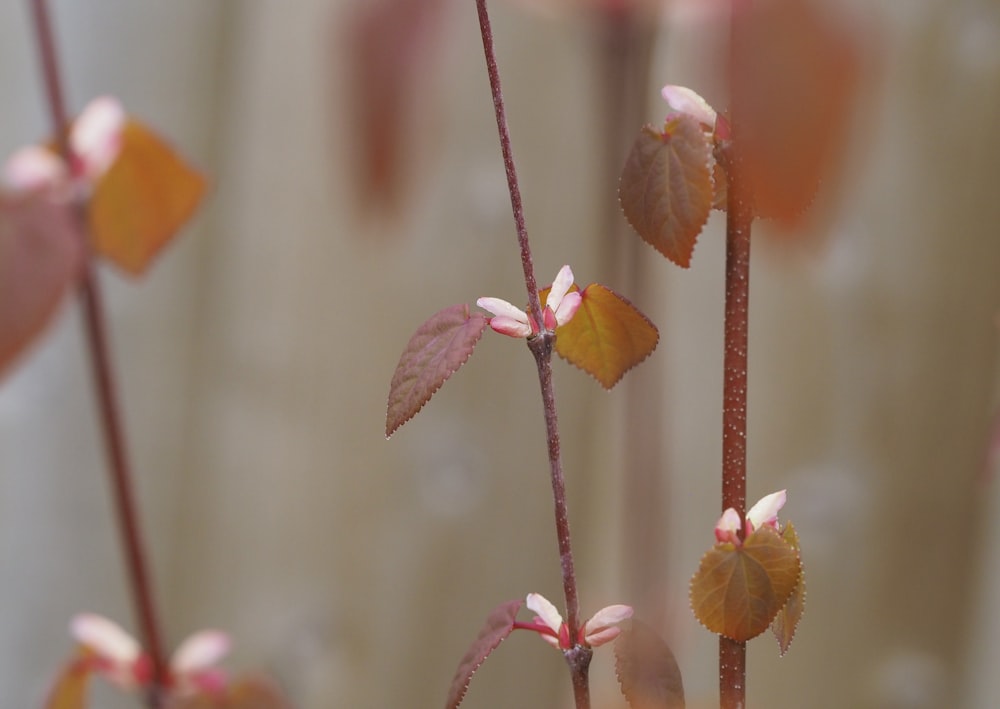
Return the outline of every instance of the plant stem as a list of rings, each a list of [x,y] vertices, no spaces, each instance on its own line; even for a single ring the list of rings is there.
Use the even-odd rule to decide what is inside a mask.
[[[156,612],[137,510],[132,489],[132,476],[127,453],[126,439],[116,393],[116,380],[111,361],[101,293],[91,257],[87,256],[80,286],[84,321],[108,463],[109,482],[112,489],[131,586],[134,609],[139,623],[143,646],[150,657],[153,670],[153,680],[147,696],[147,706],[156,709],[162,705],[160,688],[165,669]],[[32,8],[50,113],[59,151],[71,173],[74,159],[68,140],[69,121],[63,97],[57,56],[46,0],[33,0]],[[76,211],[80,235],[89,234],[85,205],[81,204]]]
[[[561,463],[560,442],[551,367],[555,335],[544,330],[538,336],[528,339],[528,346],[536,361],[543,404],[558,543],[569,634],[575,646],[564,653],[570,671],[576,709],[590,709],[589,668],[592,652],[590,648],[575,643],[579,630],[579,605],[572,550],[564,476]],[[501,146],[516,227],[529,303],[529,312],[537,324],[543,323],[537,285],[526,227],[495,54],[493,37],[485,0],[477,0],[477,9]]]
[[[506,175],[516,227],[529,303],[529,313],[539,325],[543,322],[530,247],[524,218],[522,201],[512,151],[508,125],[506,118],[499,74],[496,62],[493,36],[485,0],[476,0],[487,68],[491,89]]]
[[[733,140],[724,150],[728,185],[726,241],[726,281],[723,409],[722,509],[735,508],[742,519],[745,515],[746,499],[746,455],[748,342],[750,238],[753,214],[745,194],[746,187],[741,175],[741,161]],[[720,636],[719,652],[720,706],[724,709],[743,709],[745,704],[746,666],[746,644]]]

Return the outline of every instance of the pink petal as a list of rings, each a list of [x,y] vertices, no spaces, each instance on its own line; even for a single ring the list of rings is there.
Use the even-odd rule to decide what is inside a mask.
[[[738,535],[741,523],[740,516],[734,508],[728,508],[724,512],[715,526],[715,535],[718,542],[721,543],[730,542],[739,545],[740,541]]]
[[[532,334],[532,329],[530,325],[517,320],[502,316],[497,316],[490,319],[489,323],[493,330],[501,334],[517,338],[525,338]]]
[[[621,630],[618,624],[632,617],[634,611],[632,607],[627,605],[618,604],[604,607],[596,613],[586,623],[583,630],[584,641],[592,647],[597,647],[611,641],[620,634]]]
[[[131,664],[137,661],[142,651],[137,641],[116,623],[102,616],[94,614],[81,614],[74,617],[71,622],[71,634],[81,644],[102,658],[117,664]]]
[[[527,324],[528,320],[527,314],[507,301],[498,298],[488,297],[481,297],[476,302],[477,306],[491,313],[496,316],[507,318]]]
[[[675,111],[689,115],[700,123],[714,129],[717,115],[715,110],[698,94],[687,87],[672,85],[665,85],[660,93],[669,107]]]
[[[16,193],[35,191],[42,188],[54,186],[66,178],[66,170],[61,160],[52,152],[39,146],[29,146],[19,149],[4,163],[2,179],[5,187]]]
[[[563,298],[574,283],[574,277],[571,269],[569,265],[564,265],[557,274],[556,278],[552,284],[546,301],[546,305],[551,308],[553,312],[558,313]]]
[[[582,295],[578,292],[573,292],[565,295],[560,304],[558,310],[554,313],[559,326],[564,325],[572,319],[582,302]]]
[[[784,505],[786,501],[786,490],[781,490],[761,498],[747,513],[747,521],[751,531],[766,525],[768,526],[777,527],[777,519],[778,513]]]
[[[561,615],[553,604],[540,594],[534,593],[529,593],[526,598],[526,604],[528,608],[536,613],[541,621],[551,629],[559,636],[563,623]]]
[[[85,177],[91,180],[95,180],[102,176],[115,160],[121,150],[122,133],[126,120],[124,109],[116,98],[105,96],[93,100],[86,107],[74,123],[70,139],[71,146],[76,156],[81,160]]]
[[[206,670],[216,663],[229,653],[231,646],[230,637],[222,631],[206,630],[191,635],[178,647],[172,656],[170,664],[172,671],[177,675],[181,676],[198,674]]]

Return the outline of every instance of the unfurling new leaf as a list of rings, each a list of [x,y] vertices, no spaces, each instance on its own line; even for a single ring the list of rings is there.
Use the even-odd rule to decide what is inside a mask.
[[[573,319],[557,330],[555,349],[561,357],[593,376],[606,389],[613,388],[626,372],[647,358],[657,346],[659,335],[653,323],[629,301],[603,285],[594,283],[587,286],[582,292],[581,303]]]
[[[669,115],[662,132],[648,126],[641,131],[628,158],[620,179],[619,194],[622,209],[627,220],[644,240],[677,265],[688,268],[696,240],[707,220],[713,204],[712,148],[700,124],[692,117],[682,113]]]
[[[456,709],[464,699],[473,675],[488,657],[513,630],[516,616],[523,602],[521,599],[515,599],[499,606],[489,615],[477,638],[461,660],[452,681],[445,707],[445,709]]]
[[[690,589],[691,608],[698,619],[709,630],[737,641],[746,641],[764,632],[789,600],[798,585],[801,575],[801,563],[797,549],[772,527],[764,526],[752,532],[739,547],[730,542],[716,544],[702,559],[699,569],[692,579]]]
[[[469,358],[488,324],[488,319],[479,312],[471,312],[467,305],[461,304],[442,309],[419,327],[409,341],[400,359],[391,382],[387,408],[386,433],[387,438],[418,412],[431,397]]]
[[[804,568],[800,568],[800,574],[798,583],[786,602],[773,621],[771,627],[779,646],[780,655],[785,655],[794,637],[797,626],[804,612],[806,591],[805,587]],[[799,543],[797,535],[791,522],[787,522],[782,532],[782,536],[794,549],[799,550]]]

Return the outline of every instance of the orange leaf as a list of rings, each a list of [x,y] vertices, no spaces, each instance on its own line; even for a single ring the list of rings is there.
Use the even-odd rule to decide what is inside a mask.
[[[87,702],[86,696],[90,674],[88,661],[85,659],[72,661],[62,671],[45,702],[44,709],[85,709]]]
[[[611,389],[627,371],[641,362],[655,349],[659,337],[657,329],[648,318],[626,299],[603,285],[594,283],[583,289],[581,305],[572,319],[557,330],[555,349],[560,356],[591,375],[606,389]],[[547,297],[547,289],[540,294]]]
[[[93,245],[98,252],[132,275],[142,275],[159,251],[190,218],[207,189],[205,179],[150,130],[135,120],[129,119],[123,130],[121,152],[96,186],[89,208]]]
[[[699,569],[691,580],[690,593],[691,607],[699,621],[708,629],[737,641],[746,641],[764,632],[791,596],[801,576],[801,564],[797,550],[771,527],[761,527],[748,536],[741,547],[737,547],[731,543],[719,543],[703,557]]]
[[[778,642],[780,654],[785,655],[794,637],[798,625],[804,612],[806,592],[805,588],[804,569],[800,568],[800,576],[795,588],[784,605],[775,618],[771,626],[773,632]],[[799,545],[797,535],[792,525],[789,521],[783,529],[782,537],[798,551]]]
[[[616,672],[622,691],[632,709],[684,709],[685,703],[682,679],[679,667],[671,650],[652,628],[639,621],[633,620],[628,624],[615,642]]]
[[[80,275],[84,251],[81,237],[73,222],[70,208],[41,194],[8,200],[0,198],[0,375],[35,338],[52,317],[66,292]]]
[[[688,268],[696,240],[708,218],[713,203],[713,186],[711,174],[711,147],[698,122],[683,113],[670,116],[661,134],[651,126],[645,126],[638,136],[621,175],[619,190],[620,203],[626,219],[644,240],[677,265]]]
[[[821,180],[828,176],[840,153],[858,76],[858,52],[852,37],[817,9],[811,0],[765,0],[734,5],[730,78],[737,135],[743,162],[743,175],[753,195],[756,214],[792,222],[806,210],[817,192]]]

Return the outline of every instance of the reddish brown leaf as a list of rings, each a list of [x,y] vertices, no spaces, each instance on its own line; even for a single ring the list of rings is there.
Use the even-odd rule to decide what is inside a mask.
[[[426,101],[434,54],[443,44],[440,39],[446,15],[446,0],[358,0],[349,8],[350,16],[341,24],[348,29],[338,47],[345,47],[349,98],[345,106],[350,112],[357,177],[352,183],[357,187],[362,208],[370,215],[398,208],[405,186],[404,174],[405,158],[413,156],[409,150],[415,107]]]
[[[802,568],[800,558],[800,575],[795,588],[784,605],[775,618],[771,625],[772,630],[778,642],[780,654],[785,655],[794,637],[798,625],[804,612],[806,591],[805,587],[804,568]],[[787,522],[783,530],[782,536],[794,549],[799,550],[799,541],[791,522]]]
[[[697,239],[708,218],[713,202],[713,186],[711,176],[711,148],[709,142],[696,120],[684,114],[675,114],[668,119],[661,134],[649,125],[641,131],[627,160],[620,179],[619,194],[621,206],[627,220],[643,239],[676,264],[687,268]]]
[[[639,621],[633,620],[627,626],[623,626],[623,632],[615,642],[616,672],[622,691],[632,709],[685,709],[685,700],[681,672],[672,651],[653,629]]]
[[[168,709],[290,709],[291,706],[272,682],[260,677],[240,678],[231,684],[224,692],[212,695],[204,694],[192,695],[173,700],[168,705]]]
[[[408,343],[400,359],[391,382],[387,408],[386,435],[388,437],[417,413],[446,380],[468,360],[488,323],[488,318],[479,312],[470,312],[468,305],[460,304],[441,310],[419,327]]]
[[[78,659],[70,663],[62,670],[44,704],[44,709],[85,709],[87,705],[87,691],[90,674],[89,663],[85,660]]]
[[[626,299],[603,285],[591,284],[583,290],[580,308],[571,320],[557,330],[555,349],[560,356],[591,375],[607,389],[612,388],[628,370],[640,363],[654,350],[658,342],[658,331],[651,321]],[[547,289],[541,293],[547,296]]]
[[[94,249],[131,275],[140,275],[146,270],[156,255],[191,217],[206,189],[205,179],[186,163],[162,140],[142,124],[130,119],[123,130],[121,151],[114,163],[98,182],[89,209]]]
[[[50,196],[40,193],[29,197],[7,199],[0,196],[0,376],[12,362],[39,334],[50,320],[68,289],[79,278],[83,261],[82,241],[68,206],[54,202]]]
[[[728,543],[717,544],[703,557],[699,569],[691,580],[690,593],[691,607],[699,621],[708,629],[737,641],[746,641],[765,631],[793,593],[801,574],[800,560],[797,550],[773,529],[765,526],[750,534],[740,548]]]
[[[858,76],[858,52],[853,39],[809,0],[764,0],[734,4],[730,76],[734,115],[743,162],[743,175],[754,198],[756,214],[792,221],[807,209],[824,177],[828,176],[841,150]]]
[[[469,684],[473,675],[488,657],[513,630],[515,619],[523,601],[516,599],[505,603],[496,608],[488,617],[477,638],[461,660],[452,681],[445,707],[449,709],[456,709],[462,702],[467,692]]]

